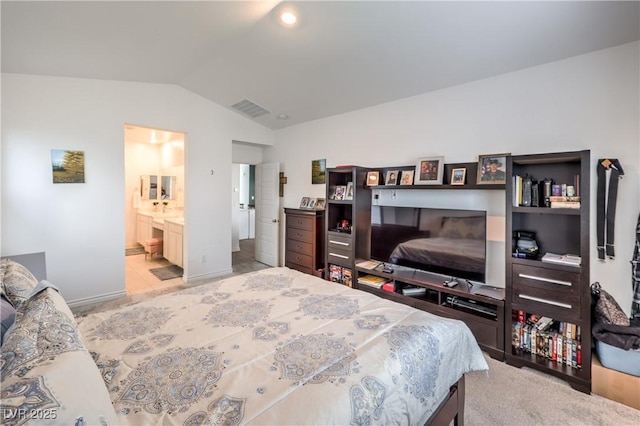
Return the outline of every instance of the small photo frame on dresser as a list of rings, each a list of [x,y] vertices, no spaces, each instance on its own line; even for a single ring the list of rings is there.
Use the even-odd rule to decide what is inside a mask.
[[[303,197],[301,200],[299,208],[308,208],[308,206],[310,199],[309,197]]]
[[[316,211],[317,210],[324,210],[326,206],[326,199],[324,198],[317,198],[315,206]]]
[[[317,202],[316,198],[310,198],[310,199],[307,206],[308,209],[314,209],[316,208],[316,204]]]

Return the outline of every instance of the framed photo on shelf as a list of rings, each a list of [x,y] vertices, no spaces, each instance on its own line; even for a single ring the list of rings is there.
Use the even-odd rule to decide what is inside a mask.
[[[353,182],[348,182],[346,186],[346,191],[344,196],[344,200],[352,200],[353,198]]]
[[[346,186],[344,185],[337,185],[334,194],[334,200],[344,200],[344,199],[346,192]]]
[[[388,171],[386,172],[385,185],[397,185],[398,183],[398,178],[399,174],[398,170],[394,170],[392,171]]]
[[[367,186],[375,186],[379,185],[379,172],[377,171],[369,171],[367,174]]]
[[[506,158],[509,154],[480,155],[478,161],[477,184],[506,184],[506,173],[505,169],[506,165]]]
[[[308,208],[308,206],[310,199],[309,197],[303,197],[301,200],[299,208]]]
[[[326,202],[325,198],[317,198],[315,206],[316,211],[317,210],[324,210],[326,206]]]
[[[308,209],[315,209],[316,207],[316,198],[310,198],[308,203],[307,206]]]
[[[432,157],[419,159],[416,165],[414,183],[417,185],[442,185],[444,166],[444,157],[440,156],[441,157]]]
[[[413,185],[414,177],[414,170],[402,170],[401,173],[400,185]]]
[[[454,168],[451,173],[451,177],[450,184],[453,185],[464,185],[465,183],[466,172],[466,168]]]

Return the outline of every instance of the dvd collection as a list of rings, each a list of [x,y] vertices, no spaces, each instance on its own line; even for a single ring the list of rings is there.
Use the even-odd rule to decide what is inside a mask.
[[[329,275],[330,281],[340,283],[345,285],[349,287],[353,287],[352,272],[350,268],[338,266],[340,265],[330,264],[329,267]]]
[[[512,326],[512,347],[570,367],[580,369],[582,365],[581,330],[579,325],[567,322],[555,321],[551,318],[527,313],[523,311],[514,311]]]

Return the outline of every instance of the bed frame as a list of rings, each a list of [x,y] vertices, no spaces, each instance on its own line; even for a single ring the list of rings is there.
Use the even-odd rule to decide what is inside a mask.
[[[454,426],[464,426],[464,420],[465,386],[465,379],[464,374],[455,384],[450,387],[448,396],[445,399],[438,407],[428,420],[426,424],[430,426],[449,426],[453,420]]]

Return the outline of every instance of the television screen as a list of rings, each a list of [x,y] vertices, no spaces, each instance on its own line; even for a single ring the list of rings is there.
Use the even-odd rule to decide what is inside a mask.
[[[387,206],[372,206],[371,241],[371,257],[376,260],[458,278],[484,283],[486,276],[486,211]]]

